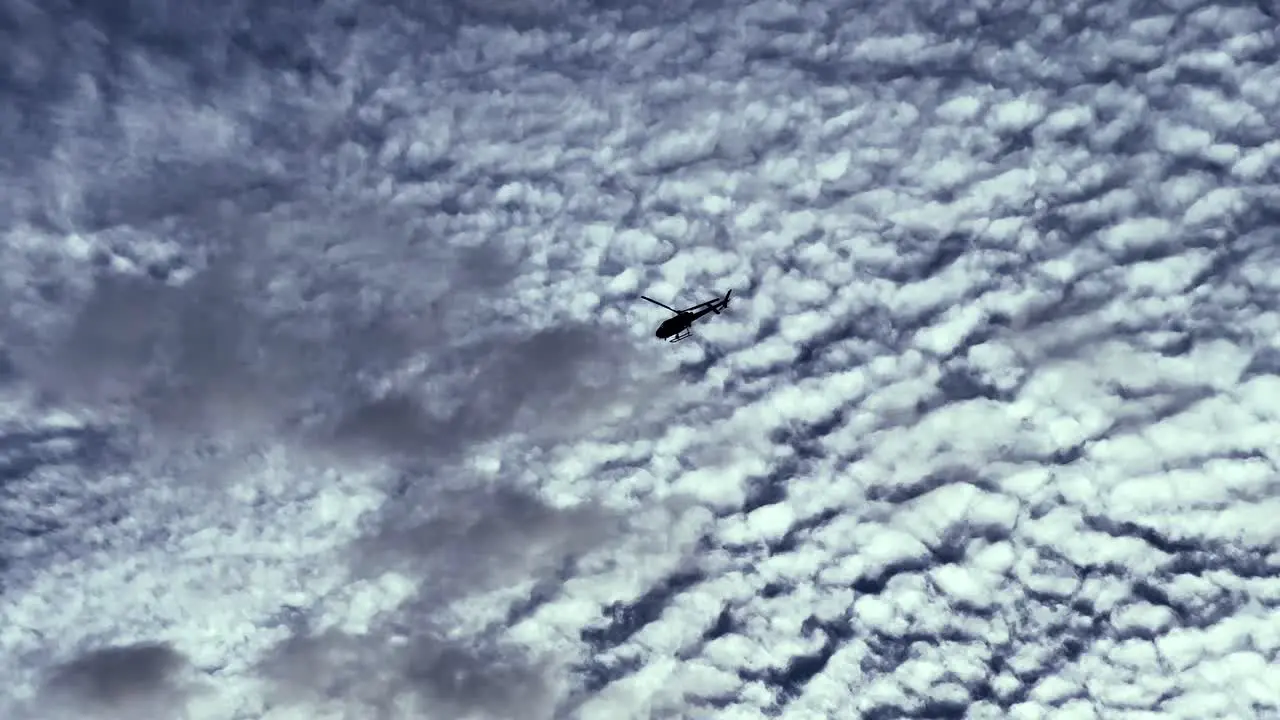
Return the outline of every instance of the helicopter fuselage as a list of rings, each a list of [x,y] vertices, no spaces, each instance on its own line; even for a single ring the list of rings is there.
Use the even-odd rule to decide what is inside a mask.
[[[656,338],[676,342],[691,336],[691,325],[700,318],[710,313],[719,314],[728,307],[732,289],[725,293],[724,297],[705,302],[682,310],[678,310],[642,294],[642,299],[671,311],[674,315],[658,325],[655,333]]]
[[[698,319],[712,312],[719,314],[723,308],[713,304],[700,310],[692,312],[681,312],[661,323],[655,333],[656,337],[662,339],[672,338],[673,342],[688,336],[691,325]]]
[[[690,328],[694,319],[687,314],[675,316],[664,321],[659,325],[655,333],[656,338],[666,339]]]

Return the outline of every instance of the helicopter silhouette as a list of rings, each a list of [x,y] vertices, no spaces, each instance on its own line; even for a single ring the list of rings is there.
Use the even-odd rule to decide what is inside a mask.
[[[694,322],[709,313],[719,314],[728,307],[732,290],[730,289],[722,298],[718,298],[701,303],[682,310],[678,310],[646,296],[640,296],[645,300],[671,311],[675,315],[662,322],[656,329],[655,336],[660,339],[665,339],[673,343],[690,337],[692,333],[691,327]]]

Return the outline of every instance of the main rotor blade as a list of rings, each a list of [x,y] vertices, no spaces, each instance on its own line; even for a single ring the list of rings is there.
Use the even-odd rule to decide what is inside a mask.
[[[671,307],[653,299],[642,295],[641,298],[666,309],[673,313],[678,314],[681,312]]]
[[[705,308],[714,306],[722,302],[721,298],[714,299],[702,302],[688,308],[686,308],[685,312],[690,312]]]

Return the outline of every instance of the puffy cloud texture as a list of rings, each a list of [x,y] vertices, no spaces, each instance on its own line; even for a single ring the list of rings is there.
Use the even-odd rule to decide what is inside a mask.
[[[40,3],[0,3],[0,542],[0,716],[22,720],[553,719],[1265,717],[1280,713],[1280,555],[1276,543],[1280,315],[1276,311],[1280,66],[1274,12],[1265,3],[1159,2],[660,3],[468,2]],[[663,313],[637,296],[688,306],[734,288],[734,304],[675,346],[651,337]]]

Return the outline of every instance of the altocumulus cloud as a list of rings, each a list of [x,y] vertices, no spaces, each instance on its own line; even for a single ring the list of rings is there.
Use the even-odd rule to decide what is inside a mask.
[[[922,1],[881,7],[829,3],[319,3],[305,11],[279,2],[206,10],[161,1],[118,10],[5,3],[0,113],[3,237],[0,644],[6,718],[539,718],[1266,717],[1280,713],[1277,451],[1276,173],[1280,72],[1274,13],[1255,3],[947,3]],[[739,302],[677,347],[651,342],[655,318],[639,293],[687,305],[732,287]]]

